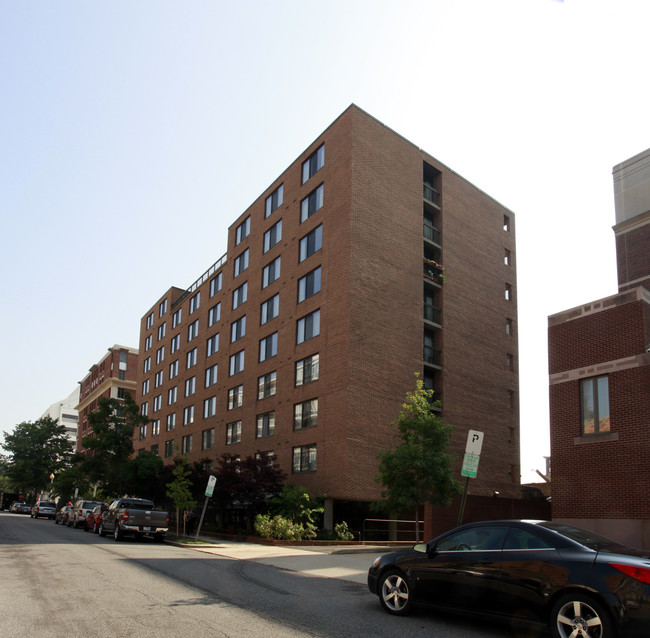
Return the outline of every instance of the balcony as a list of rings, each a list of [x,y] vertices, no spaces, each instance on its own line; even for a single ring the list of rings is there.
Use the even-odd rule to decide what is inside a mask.
[[[438,208],[440,208],[440,193],[429,183],[425,182],[423,185],[423,196],[425,200],[433,204]]]
[[[441,246],[441,232],[434,226],[425,219],[423,227],[423,232],[424,238],[434,243],[439,246]]]
[[[441,285],[445,282],[445,277],[443,274],[444,267],[434,260],[425,258],[424,257],[423,272],[424,277],[432,281]]]
[[[424,319],[429,322],[434,323],[438,325],[442,325],[441,314],[442,316],[442,310],[434,306],[425,303],[424,308]]]
[[[439,368],[441,367],[441,350],[432,346],[424,345],[423,350],[423,359],[424,363],[435,366]]]

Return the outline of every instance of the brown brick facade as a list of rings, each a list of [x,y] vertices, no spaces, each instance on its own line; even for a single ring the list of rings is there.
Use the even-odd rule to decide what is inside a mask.
[[[494,490],[519,496],[519,442],[514,215],[429,155],[352,105],[230,226],[227,256],[188,292],[173,287],[144,315],[141,325],[138,402],[144,404],[155,426],[133,443],[136,450],[153,449],[170,463],[171,441],[180,452],[184,437],[192,436],[191,460],[216,460],[225,452],[244,456],[273,451],[290,481],[335,500],[366,501],[378,499],[377,453],[393,443],[392,421],[396,418],[406,393],[414,387],[416,372],[434,378],[443,400],[443,417],[457,428],[452,442],[459,475],[468,428],[486,432],[479,476],[472,484],[473,492],[490,496]],[[316,445],[316,471],[292,473],[294,447]],[[296,362],[319,354],[319,380],[295,386]],[[317,425],[294,429],[295,405],[318,399]],[[428,249],[444,263],[445,286],[424,279],[423,256]],[[321,291],[298,302],[298,281],[320,266]],[[298,321],[319,311],[321,328],[315,337],[297,344]],[[442,239],[427,243],[423,236],[423,211],[427,206],[434,211]],[[434,292],[443,319],[431,322],[423,319],[424,285]],[[324,144],[324,166],[302,184],[302,163]],[[323,185],[323,206],[301,223],[301,202]],[[433,173],[440,196],[440,205],[423,202],[423,171]],[[322,227],[322,248],[300,261],[301,240]],[[256,438],[256,417],[273,412],[276,426],[272,435]],[[279,315],[261,326],[262,303],[279,294]],[[276,393],[258,399],[258,378],[276,372]],[[260,363],[260,340],[277,333],[277,354]],[[263,288],[263,270],[278,257],[281,261],[280,277]],[[264,253],[265,234],[282,219],[282,239]],[[266,218],[264,200],[283,186],[283,203]],[[423,331],[429,332],[435,345],[432,362],[423,365]],[[244,350],[244,371],[229,375],[230,356]],[[241,420],[241,442],[227,443],[228,425]],[[228,392],[243,385],[242,405],[229,410]],[[231,344],[232,324],[246,316],[245,335]],[[233,293],[247,281],[247,300],[233,310]],[[235,260],[248,250],[248,267],[235,277]],[[217,383],[205,388],[206,369],[218,365]],[[214,429],[213,447],[201,450],[202,432]],[[219,333],[219,351],[208,356],[207,341]],[[204,402],[215,397],[216,413],[204,419]],[[208,327],[209,311],[220,302],[220,320]],[[250,217],[250,233],[237,244],[238,229]],[[194,405],[194,422],[183,426],[183,413]],[[210,297],[211,280],[220,275],[221,290]],[[195,376],[195,392],[185,398],[185,383]],[[196,362],[187,370],[187,353],[196,348]],[[198,319],[198,335],[190,341],[188,330]],[[169,379],[170,364],[178,360],[178,376]],[[190,314],[190,303],[200,293],[200,307]],[[175,428],[167,430],[168,415],[175,414]],[[173,328],[173,317],[180,309],[181,323]],[[172,354],[172,341],[178,334],[179,348]],[[164,359],[157,364],[157,351],[164,346]],[[168,399],[175,386],[177,399],[170,405]],[[505,298],[506,284],[510,285],[510,301]]]

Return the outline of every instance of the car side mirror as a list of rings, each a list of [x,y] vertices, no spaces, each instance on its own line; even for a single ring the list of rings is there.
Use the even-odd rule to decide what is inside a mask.
[[[414,544],[413,550],[422,553],[428,553],[428,547],[426,543],[419,543],[415,545]]]

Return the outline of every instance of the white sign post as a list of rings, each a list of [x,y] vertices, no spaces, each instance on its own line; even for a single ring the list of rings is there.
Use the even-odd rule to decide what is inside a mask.
[[[200,532],[208,502],[209,498],[212,497],[215,485],[216,485],[217,479],[214,475],[210,475],[206,488],[205,493],[205,500],[197,531],[195,535],[195,540],[197,540]]]
[[[478,468],[483,441],[484,433],[476,430],[469,430],[468,435],[463,463],[461,473],[466,479],[464,491],[461,503],[458,521],[458,525],[461,525],[468,491],[469,479],[477,477]]]

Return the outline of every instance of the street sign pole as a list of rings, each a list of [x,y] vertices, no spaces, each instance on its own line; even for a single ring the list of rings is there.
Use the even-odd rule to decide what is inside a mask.
[[[469,482],[469,478],[476,478],[477,474],[484,435],[481,431],[469,430],[461,474],[466,477],[465,485],[461,502],[457,525],[461,526],[467,498]]]
[[[215,484],[217,480],[215,476],[211,475],[208,482],[205,493],[205,498],[203,508],[196,534],[195,535],[195,540],[199,540],[198,539],[202,525],[207,507],[208,502],[213,493]]]

